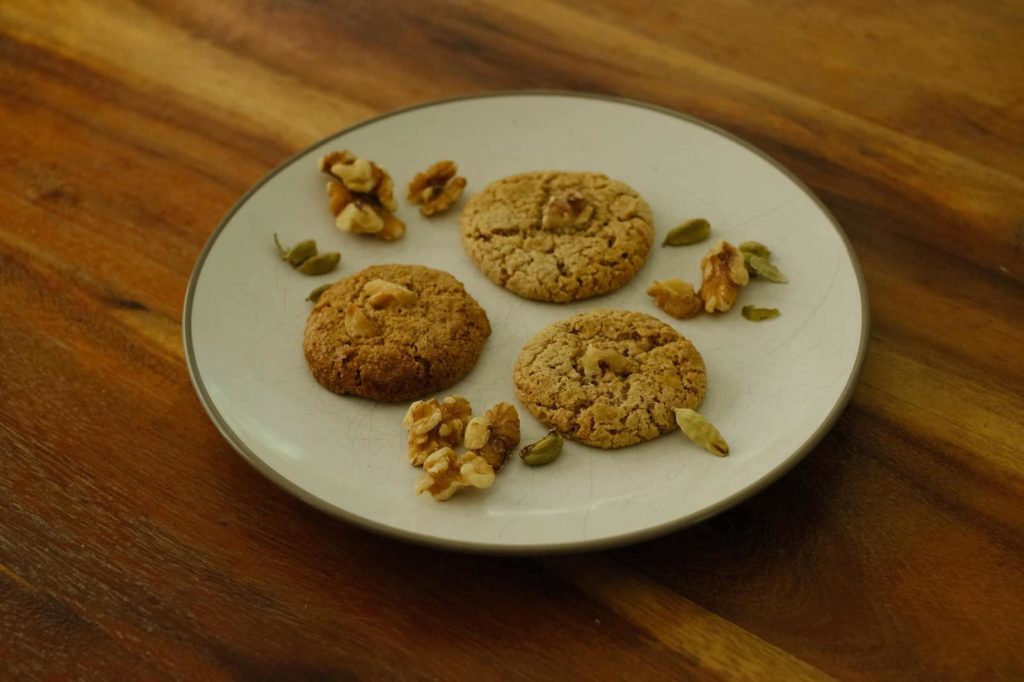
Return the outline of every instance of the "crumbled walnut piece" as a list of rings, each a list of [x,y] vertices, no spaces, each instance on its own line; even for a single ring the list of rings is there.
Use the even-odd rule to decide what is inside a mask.
[[[412,306],[417,300],[417,295],[404,286],[380,279],[374,279],[364,284],[363,291],[369,295],[367,302],[376,310],[394,307]]]
[[[457,176],[457,166],[453,161],[448,160],[436,162],[425,171],[416,175],[408,186],[408,200],[415,204],[421,204],[420,211],[423,215],[428,216],[443,212],[453,205],[461,195],[466,185],[466,178]]]
[[[669,279],[655,282],[647,289],[647,294],[654,297],[656,305],[668,314],[679,319],[691,318],[700,312],[703,303],[695,293],[692,285],[678,278]]]
[[[365,234],[375,234],[380,232],[384,226],[383,220],[371,206],[356,199],[345,206],[336,216],[336,225],[341,231]],[[340,183],[331,181],[335,185],[340,185]],[[330,197],[331,191],[329,186],[328,191]],[[328,199],[333,202],[333,198]]]
[[[474,419],[469,425],[479,421],[484,427],[478,426],[473,434],[467,426],[465,445],[470,452],[475,452],[489,464],[495,472],[501,469],[510,454],[520,441],[520,422],[516,408],[508,402],[500,402],[488,410],[482,417]]]
[[[466,448],[470,450],[476,450],[485,446],[489,438],[490,424],[486,417],[473,417],[466,426],[464,437],[464,443]]]
[[[331,173],[341,179],[346,188],[354,192],[368,193],[373,191],[377,183],[372,162],[358,158],[350,163],[344,164],[340,163],[332,165],[330,169]]]
[[[364,337],[375,336],[380,333],[375,324],[363,311],[360,307],[355,304],[349,304],[346,308],[343,315],[346,330],[351,337]]]
[[[594,208],[578,190],[572,190],[567,192],[552,195],[543,209],[542,222],[542,229],[555,229],[566,228],[585,224],[593,214]]]
[[[596,376],[601,374],[603,367],[617,374],[630,374],[634,368],[634,364],[632,360],[611,349],[602,349],[589,344],[581,359],[581,363],[585,376]]]
[[[373,236],[384,241],[394,241],[400,239],[404,236],[406,229],[406,224],[391,213],[386,211],[381,211],[384,224],[382,230]]]
[[[465,426],[471,417],[472,411],[469,402],[460,396],[449,396],[439,403],[436,399],[414,402],[409,408],[403,420],[403,426],[409,431],[408,446],[408,459],[413,466],[422,466],[427,457],[440,448],[457,446],[462,440]]]
[[[495,479],[494,469],[480,456],[472,452],[466,452],[459,458],[451,447],[443,447],[430,454],[423,463],[425,475],[417,482],[416,489],[417,495],[428,491],[435,500],[442,501],[449,499],[460,489],[469,487],[481,489],[490,487]]]
[[[336,219],[336,224],[341,230],[372,235],[380,239],[390,241],[401,238],[405,231],[405,224],[393,215],[397,207],[393,192],[394,184],[390,175],[374,162],[359,158],[347,151],[336,151],[323,156],[319,162],[319,169],[331,177],[327,187],[329,208]]]
[[[702,258],[701,267],[703,280],[698,294],[703,301],[706,312],[727,311],[731,308],[738,296],[740,289],[749,283],[749,275],[744,265],[742,253],[734,246],[724,240],[719,242]]]

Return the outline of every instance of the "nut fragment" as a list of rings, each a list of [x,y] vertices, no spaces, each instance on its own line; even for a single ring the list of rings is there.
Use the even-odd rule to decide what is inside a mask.
[[[417,295],[412,291],[401,285],[380,279],[374,279],[364,284],[363,291],[369,295],[367,301],[371,307],[377,310],[394,307],[412,306],[417,300]]]
[[[594,208],[580,191],[575,190],[554,194],[550,197],[543,210],[541,227],[544,229],[552,230],[584,225],[593,214]]]
[[[349,304],[346,308],[343,315],[345,328],[348,334],[352,337],[366,337],[375,336],[380,333],[376,325],[363,311],[360,307],[355,304]]]
[[[495,479],[495,471],[482,457],[472,452],[466,452],[459,458],[451,447],[442,447],[427,456],[423,463],[425,475],[416,483],[416,493],[429,492],[435,500],[442,501],[449,499],[460,489],[469,487],[481,489],[490,487]]]
[[[330,172],[341,179],[346,188],[354,192],[360,192],[364,193],[373,191],[376,184],[376,180],[372,163],[365,159],[356,158],[350,163],[335,163],[330,168]]]
[[[457,166],[452,160],[437,161],[425,171],[416,175],[408,186],[408,200],[415,204],[421,204],[420,211],[423,215],[428,216],[443,212],[453,205],[461,195],[466,185],[466,178],[457,176]]]
[[[389,173],[374,162],[356,157],[351,151],[337,151],[329,153],[319,160],[319,169],[340,182],[346,188],[356,195],[363,195],[361,198],[374,200],[389,211],[393,212],[398,209],[393,194],[394,184]]]
[[[405,223],[389,212],[383,211],[382,220],[383,218],[383,228],[378,232],[374,234],[375,237],[384,241],[394,241],[400,239],[404,236],[406,229]]]
[[[651,284],[646,293],[654,298],[656,305],[668,314],[679,319],[688,319],[699,313],[703,305],[701,300],[695,293],[692,285],[678,278],[668,279],[669,280],[656,281]]]
[[[414,402],[409,408],[403,420],[403,426],[409,431],[408,446],[408,459],[413,466],[421,466],[429,455],[440,448],[457,446],[462,440],[465,426],[471,416],[472,411],[469,402],[460,396],[449,396],[439,403],[436,399]]]
[[[404,235],[405,225],[392,214],[398,208],[393,195],[394,184],[390,175],[374,162],[359,158],[347,151],[336,151],[323,156],[319,162],[319,169],[331,177],[327,185],[328,205],[338,228],[344,231],[369,234],[384,240],[395,240]]]
[[[382,218],[370,205],[358,200],[354,200],[346,205],[336,216],[335,224],[341,231],[364,234],[375,234],[381,231],[385,225]],[[333,180],[331,184],[338,185]]]
[[[714,425],[700,414],[690,408],[674,408],[677,423],[681,431],[694,442],[713,454],[720,457],[727,455],[729,451],[728,445]]]
[[[470,452],[474,452],[483,458],[496,472],[501,469],[513,449],[518,445],[520,438],[520,421],[515,407],[508,402],[500,402],[493,406],[480,418],[475,419],[471,422],[485,423],[486,427],[485,442],[479,446],[483,425],[475,427],[473,434],[467,426],[465,445]]]
[[[693,218],[682,223],[670,230],[663,242],[662,246],[679,246],[696,244],[705,240],[710,236],[711,225],[705,218]]]
[[[602,368],[606,368],[616,374],[630,374],[635,366],[632,360],[611,349],[603,349],[589,343],[580,361],[586,376],[596,376],[601,374]]]
[[[740,289],[749,283],[749,275],[743,263],[743,254],[733,245],[721,239],[701,260],[702,280],[699,295],[703,302],[706,312],[727,311],[731,308],[739,294]]]
[[[535,442],[523,448],[520,452],[520,456],[527,465],[532,466],[542,466],[553,462],[559,455],[563,446],[564,441],[561,435],[552,429],[547,435]]]
[[[475,417],[466,425],[464,443],[466,448],[472,450],[476,450],[484,447],[489,439],[490,424],[486,417]]]

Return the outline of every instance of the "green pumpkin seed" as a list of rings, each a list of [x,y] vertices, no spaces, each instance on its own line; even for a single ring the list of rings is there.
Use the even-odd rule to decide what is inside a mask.
[[[297,267],[300,272],[306,275],[320,275],[328,273],[335,269],[340,261],[341,254],[337,252],[329,252],[316,255],[310,258]]]
[[[745,319],[757,322],[777,317],[781,314],[777,308],[761,308],[750,305],[742,307],[741,313]]]
[[[662,246],[680,246],[696,244],[705,240],[709,237],[711,228],[710,224],[705,218],[694,218],[684,222],[669,231],[664,240]]]
[[[748,267],[748,271],[764,279],[777,283],[786,283],[790,280],[773,264],[767,258],[752,254],[749,259],[745,259],[745,263]]]
[[[310,293],[305,300],[311,302],[315,304],[323,293],[334,285],[334,283],[328,283],[319,286],[310,292]]]
[[[523,448],[519,454],[525,463],[530,466],[542,466],[551,463],[559,456],[564,442],[562,436],[553,430],[545,436],[534,443]]]

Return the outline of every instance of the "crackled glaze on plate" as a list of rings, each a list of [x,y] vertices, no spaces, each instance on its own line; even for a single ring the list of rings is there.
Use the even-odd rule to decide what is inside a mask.
[[[863,358],[867,332],[866,293],[857,263],[839,227],[811,193],[770,158],[718,129],[668,110],[624,100],[566,93],[530,92],[491,95],[429,103],[373,119],[328,138],[286,162],[244,196],[210,238],[195,267],[185,304],[183,333],[191,377],[206,410],[229,442],[263,474],[314,506],[372,529],[414,541],[476,551],[521,552],[577,550],[631,542],[689,525],[733,505],[774,480],[807,453],[831,425],[847,401]],[[420,471],[407,465],[401,420],[406,407],[332,395],[318,386],[306,369],[301,343],[310,289],[370,264],[419,263],[452,272],[487,311],[494,331],[476,368],[452,390],[469,398],[478,413],[500,400],[513,400],[512,368],[521,345],[547,323],[587,309],[626,308],[657,314],[693,341],[706,359],[710,385],[702,411],[729,440],[731,455],[721,459],[704,452],[676,432],[638,446],[608,453],[569,442],[556,463],[536,470],[511,461],[490,490],[460,494],[444,505],[412,492]],[[656,245],[640,274],[619,292],[568,306],[527,301],[490,283],[463,252],[458,233],[458,209],[429,220],[403,200],[398,213],[410,226],[404,240],[389,244],[336,231],[315,162],[324,152],[342,147],[376,160],[393,174],[399,195],[410,178],[436,160],[454,158],[469,181],[467,197],[499,177],[534,169],[596,170],[626,181],[647,199],[655,213]],[[699,260],[713,241],[692,247],[658,247],[667,231],[686,217],[709,218],[715,239],[764,241],[791,284],[752,281],[738,303],[780,308],[782,317],[758,324],[745,320],[738,312],[677,322],[657,311],[643,291],[652,280],[678,276],[699,285]],[[316,237],[322,251],[341,250],[344,259],[336,274],[314,278],[300,275],[276,259],[271,239],[276,231],[285,243]],[[546,429],[520,407],[525,443],[541,436]]]

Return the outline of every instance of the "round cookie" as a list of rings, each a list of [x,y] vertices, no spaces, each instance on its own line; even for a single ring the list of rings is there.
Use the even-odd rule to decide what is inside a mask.
[[[322,294],[308,317],[303,343],[304,353],[311,372],[318,382],[333,393],[358,395],[376,400],[394,402],[415,399],[453,385],[469,372],[477,361],[491,329],[485,312],[458,280],[448,273],[417,265],[375,265],[343,279]]]
[[[633,278],[645,262],[653,241],[652,213],[647,203],[628,185],[599,173],[542,171],[510,176],[492,183],[469,200],[460,218],[462,240],[468,254],[484,274],[495,283],[525,298],[542,301],[565,302],[584,299],[615,291]]]
[[[547,326],[528,342],[521,351],[514,369],[515,394],[529,412],[546,425],[577,441],[602,448],[619,448],[652,439],[676,427],[673,408],[697,408],[703,400],[707,385],[705,365],[701,356],[692,343],[668,325],[647,314],[621,310],[600,310],[579,314]]]

